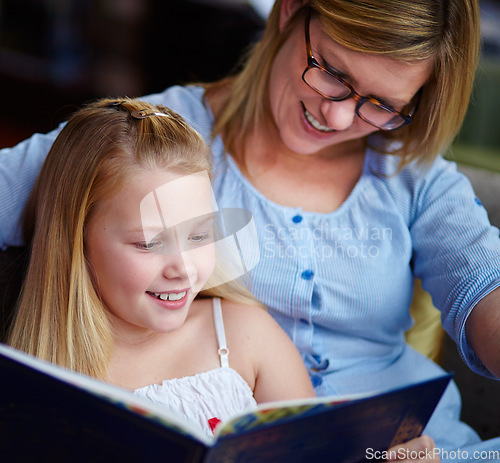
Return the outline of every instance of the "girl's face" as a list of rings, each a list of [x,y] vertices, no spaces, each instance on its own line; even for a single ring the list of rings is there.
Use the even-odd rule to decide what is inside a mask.
[[[213,272],[215,259],[212,235],[212,220],[211,185],[208,176],[205,172],[189,175],[181,175],[161,169],[153,171],[142,169],[127,176],[124,186],[118,194],[100,204],[95,214],[89,221],[85,236],[86,256],[91,268],[97,290],[109,310],[111,323],[121,333],[169,332],[178,328],[184,323],[193,299]]]
[[[359,139],[379,130],[358,117],[356,113],[356,100],[352,98],[337,102],[326,99],[317,93],[302,80],[302,75],[308,64],[305,39],[305,22],[299,22],[276,56],[270,76],[270,104],[272,113],[281,141],[289,150],[303,155],[314,154],[325,148],[351,140]],[[414,96],[430,76],[430,61],[411,63],[393,60],[387,57],[351,51],[335,42],[323,31],[319,18],[313,15],[310,21],[309,35],[313,55],[320,64],[331,72],[337,74],[353,87],[359,95],[373,97],[399,111],[411,102]],[[290,16],[286,7],[290,0],[284,0],[281,18],[282,28]]]

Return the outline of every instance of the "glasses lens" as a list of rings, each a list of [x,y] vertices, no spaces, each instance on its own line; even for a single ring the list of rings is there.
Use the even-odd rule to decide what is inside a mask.
[[[351,96],[351,89],[333,75],[318,67],[310,67],[303,73],[303,79],[305,83],[323,97],[336,101],[341,101]],[[366,101],[358,108],[358,113],[361,118],[375,127],[385,130],[393,130],[403,126],[406,122],[403,117],[370,101]]]
[[[359,108],[359,115],[366,121],[377,127],[387,130],[391,130],[400,127],[406,122],[401,116],[369,101],[365,101]]]
[[[349,88],[332,75],[321,69],[316,67],[313,67],[306,70],[303,76],[304,81],[313,89],[325,97],[334,100],[339,100],[347,98],[351,92]]]

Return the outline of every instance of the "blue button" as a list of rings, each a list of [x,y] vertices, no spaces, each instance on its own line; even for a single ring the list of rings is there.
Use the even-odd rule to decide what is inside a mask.
[[[476,196],[475,201],[476,203],[481,206],[482,204],[479,198],[477,197]]]
[[[329,360],[327,359],[325,359],[320,362],[315,367],[311,367],[311,371],[319,371],[326,370],[329,366]]]
[[[312,359],[316,364],[320,362],[321,360],[321,359],[320,355],[316,354],[311,354],[311,357]]]
[[[321,385],[323,381],[322,377],[319,375],[310,375],[310,377],[313,387],[316,387]]]
[[[300,322],[304,324],[309,324],[309,321],[308,320],[304,318],[300,318]]]
[[[308,368],[313,372],[318,372],[324,370],[326,370],[329,366],[329,360],[327,359],[322,359],[320,355],[316,354],[311,354],[309,353],[305,355],[305,360],[309,362],[312,365]]]
[[[302,272],[301,277],[302,279],[307,280],[311,280],[313,278],[314,274],[315,273],[311,270],[306,270]]]
[[[296,223],[300,223],[303,219],[304,218],[300,215],[295,215],[292,219],[293,222]]]

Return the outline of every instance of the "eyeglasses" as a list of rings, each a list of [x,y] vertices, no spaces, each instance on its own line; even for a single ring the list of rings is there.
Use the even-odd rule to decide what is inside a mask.
[[[416,104],[410,114],[406,115],[372,97],[365,97],[356,92],[353,87],[338,75],[328,70],[324,67],[314,58],[310,41],[309,27],[311,15],[311,9],[309,9],[306,17],[305,26],[305,37],[307,56],[307,66],[302,75],[302,80],[312,89],[323,97],[332,101],[342,101],[352,97],[357,101],[356,109],[356,113],[362,120],[375,127],[382,130],[388,131],[397,129],[411,122],[416,111]]]

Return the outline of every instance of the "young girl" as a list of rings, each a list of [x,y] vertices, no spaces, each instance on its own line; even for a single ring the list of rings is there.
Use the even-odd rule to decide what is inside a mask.
[[[210,173],[209,151],[201,137],[176,114],[164,107],[155,107],[136,100],[100,100],[77,112],[69,121],[57,138],[44,164],[26,210],[25,232],[32,245],[31,260],[9,339],[9,344],[43,359],[128,389],[178,411],[210,433],[214,423],[258,402],[314,396],[314,391],[302,360],[290,339],[244,288],[232,282],[214,287],[217,275]],[[200,293],[203,287],[212,289]]]

